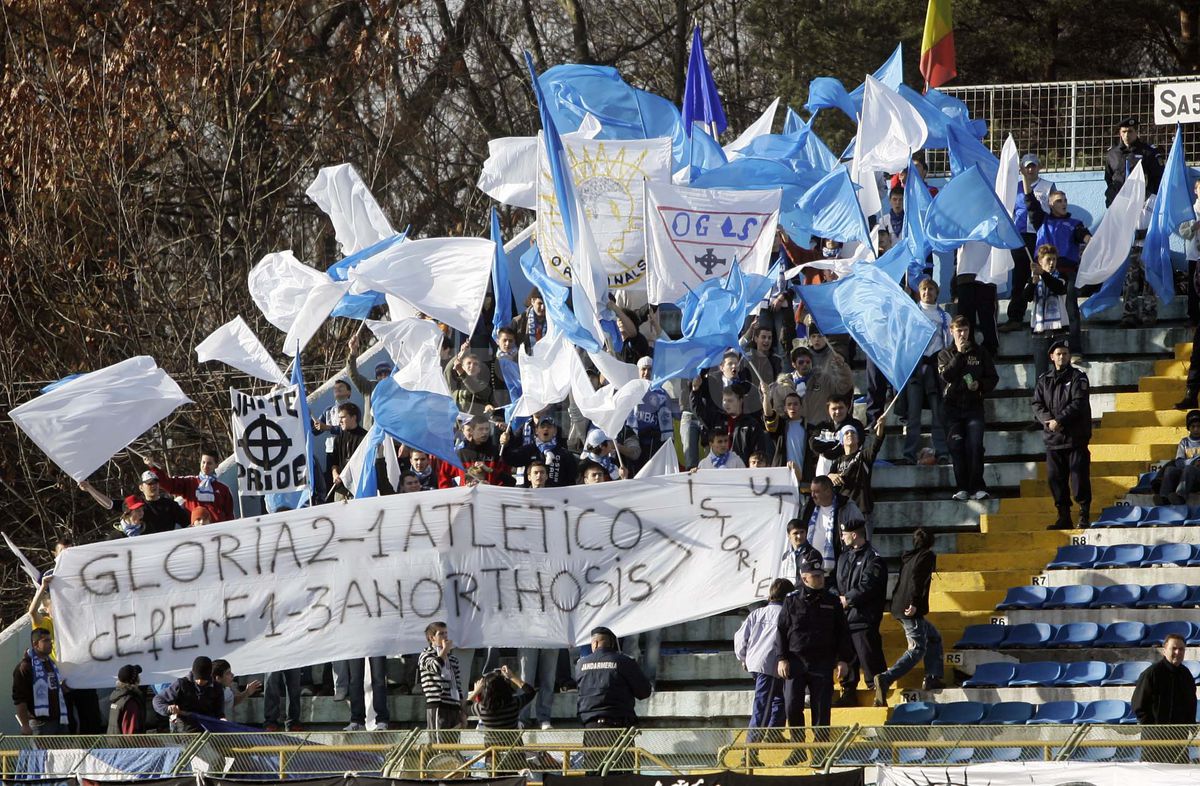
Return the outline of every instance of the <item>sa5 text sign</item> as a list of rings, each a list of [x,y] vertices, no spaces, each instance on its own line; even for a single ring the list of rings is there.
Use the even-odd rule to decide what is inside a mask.
[[[1156,84],[1154,91],[1154,119],[1156,124],[1172,125],[1178,123],[1200,122],[1200,82],[1173,82]]]

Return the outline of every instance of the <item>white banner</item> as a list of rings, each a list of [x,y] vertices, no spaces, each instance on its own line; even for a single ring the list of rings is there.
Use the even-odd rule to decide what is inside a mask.
[[[645,186],[647,223],[646,242],[647,292],[650,303],[674,302],[704,280],[725,275],[736,258],[744,272],[764,275],[768,272],[776,231],[781,193],[779,189],[742,191],[699,189],[647,182]]]
[[[255,496],[301,490],[307,486],[306,433],[310,424],[302,423],[297,405],[298,387],[293,385],[262,396],[252,396],[234,389],[230,389],[235,457],[237,461],[239,493],[244,496]]]
[[[906,767],[876,766],[876,786],[928,786],[932,784],[986,784],[990,786],[1033,786],[1043,784],[1069,784],[1097,786],[1127,786],[1132,783],[1142,786],[1176,786],[1187,783],[1196,783],[1200,775],[1200,766],[1180,764],[1065,762],[1056,761],[1004,762],[966,766]]]
[[[246,674],[365,656],[413,653],[425,647],[424,628],[435,619],[448,622],[452,639],[462,647],[557,647],[585,641],[594,625],[606,625],[622,636],[712,615],[765,599],[783,548],[785,523],[796,514],[796,491],[790,469],[712,470],[643,480],[539,490],[478,486],[377,497],[147,536],[76,546],[60,555],[51,588],[61,669],[75,687],[110,686],[120,665],[138,662],[145,684],[161,682],[186,672],[195,656],[206,653],[227,658]]]
[[[643,203],[640,184],[644,181],[670,183],[671,141],[667,138],[640,140],[592,140],[564,135],[563,143],[576,192],[592,231],[611,289],[642,288],[645,284],[645,243]],[[570,283],[570,253],[544,147],[538,144],[539,153],[537,242],[548,273],[566,283]]]

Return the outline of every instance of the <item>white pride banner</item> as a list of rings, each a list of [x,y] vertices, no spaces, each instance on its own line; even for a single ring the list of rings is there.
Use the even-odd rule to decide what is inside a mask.
[[[622,636],[708,616],[765,599],[784,545],[786,522],[796,514],[797,494],[790,470],[713,470],[617,483],[535,490],[479,486],[369,498],[166,533],[74,547],[59,556],[51,588],[61,669],[74,687],[110,686],[118,669],[127,662],[142,665],[144,683],[162,682],[186,672],[195,656],[226,657],[245,674],[366,656],[414,653],[425,647],[423,630],[431,621],[447,621],[454,642],[465,647],[558,647],[585,641],[593,627],[604,624]]]
[[[255,496],[300,490],[308,486],[307,472],[306,441],[308,424],[302,423],[297,406],[298,387],[294,385],[271,392],[264,396],[255,396],[230,388],[234,447],[241,496]]]

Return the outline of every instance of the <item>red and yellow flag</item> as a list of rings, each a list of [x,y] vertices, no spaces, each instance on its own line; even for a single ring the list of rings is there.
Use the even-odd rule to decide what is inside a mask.
[[[929,87],[936,88],[956,76],[955,53],[952,23],[952,0],[929,0],[921,50],[920,71]]]

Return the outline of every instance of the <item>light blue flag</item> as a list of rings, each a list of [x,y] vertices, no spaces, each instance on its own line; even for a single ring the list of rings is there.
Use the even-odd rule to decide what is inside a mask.
[[[806,126],[808,132],[805,138],[805,147],[801,156],[798,160],[806,162],[809,168],[818,172],[830,172],[838,165],[838,159],[819,136],[811,127],[816,116],[815,113]]]
[[[954,122],[967,129],[976,139],[982,139],[987,136],[988,127],[987,122],[981,119],[971,119],[969,109],[963,101],[943,93],[936,89],[930,87],[923,96],[926,101],[933,105]]]
[[[831,77],[817,77],[810,82],[808,99],[804,107],[811,115],[823,108],[838,108],[856,123],[862,110],[863,97],[866,82],[848,93],[840,81]],[[898,44],[895,50],[872,76],[893,90],[897,89],[903,83],[902,45]]]
[[[797,208],[810,216],[811,233],[819,237],[843,242],[858,241],[870,245],[869,229],[856,196],[856,189],[845,167],[834,170],[806,192],[797,203]]]
[[[705,171],[723,165],[726,160],[721,146],[710,137],[706,140],[699,134],[691,144],[678,108],[665,98],[631,87],[623,81],[615,68],[589,65],[563,64],[552,67],[538,78],[551,113],[560,133],[575,131],[589,113],[602,124],[598,139],[645,139],[668,136],[672,141],[673,170],[678,171],[685,166],[691,166],[694,171]]]
[[[1177,124],[1176,132],[1153,207],[1145,237],[1141,257],[1145,268],[1147,279],[1164,305],[1172,301],[1175,295],[1174,270],[1170,250],[1170,236],[1177,233],[1181,225],[1195,220],[1180,127]]]
[[[492,336],[494,341],[497,337],[499,329],[510,324],[514,317],[514,305],[513,294],[509,279],[509,264],[502,237],[497,210],[492,206],[491,213],[491,238],[496,248],[492,271],[492,284],[495,303]]]
[[[949,180],[932,201],[925,216],[925,230],[931,248],[936,251],[951,251],[970,241],[980,241],[996,248],[1016,249],[1023,247],[1023,239],[992,187],[976,165]]]
[[[847,332],[834,300],[834,295],[838,289],[848,279],[839,279],[834,281],[817,284],[803,284],[795,286],[795,292],[803,301],[807,311],[812,317],[820,332],[825,335],[843,334]]]
[[[816,114],[814,113],[807,124],[801,118],[789,105],[786,112],[783,133],[788,134],[795,133],[807,125],[810,126],[813,119],[815,119]]]
[[[396,383],[394,377],[389,376],[378,383],[372,393],[371,402],[374,423],[385,433],[407,446],[436,456],[458,468],[463,469],[454,446],[454,432],[459,410],[452,398],[438,393],[408,390]],[[366,464],[375,463],[369,459]]]
[[[834,292],[834,302],[849,333],[897,391],[903,389],[923,355],[936,328],[910,297],[880,269],[872,265],[857,265],[854,274],[840,281],[842,285]]]
[[[310,425],[312,421],[302,369],[301,353],[298,348],[291,371],[291,383],[297,386],[297,407],[300,420],[304,427],[305,449],[307,460],[306,469],[307,487],[299,491],[265,495],[264,503],[269,513],[284,509],[296,509],[311,505],[316,469],[313,451],[313,442]]]
[[[562,220],[568,246],[573,252],[577,238],[575,193],[563,145],[556,126],[553,112],[547,101],[533,63],[532,55],[526,51],[524,55],[531,78],[536,100],[538,107],[554,190]]]
[[[40,389],[39,393],[47,393],[52,391],[71,381],[86,375],[83,373],[74,373],[76,374],[71,374],[50,383]]]
[[[913,257],[923,261],[931,251],[925,228],[925,219],[933,199],[926,184],[913,162],[910,160],[905,181],[904,206],[904,242]]]
[[[539,289],[546,307],[548,323],[552,324],[571,342],[589,351],[602,351],[602,347],[590,333],[582,327],[568,301],[570,288],[547,275],[537,246],[533,245],[521,258],[521,267],[527,279]]]
[[[378,475],[375,457],[386,436],[382,428],[377,423],[372,425],[364,439],[366,446],[362,448],[366,453],[366,459],[363,463],[361,470],[354,479],[354,487],[349,490],[354,499],[361,499],[378,495]]]
[[[343,317],[362,320],[367,318],[374,307],[386,304],[384,293],[372,291],[360,294],[345,293],[329,316],[334,317]],[[327,268],[326,272],[333,281],[346,281],[348,271],[367,259],[405,240],[408,228],[404,232],[382,240],[351,255],[345,257]]]
[[[995,184],[999,168],[999,159],[966,129],[956,124],[947,124],[945,128],[947,139],[947,146],[952,174],[958,175],[974,166],[978,167],[988,183]]]
[[[687,70],[683,100],[683,121],[686,133],[691,134],[693,123],[699,122],[711,136],[715,137],[724,132],[728,124],[714,78],[704,53],[700,28],[697,24],[693,31],[692,43]]]
[[[1128,257],[1122,264],[1102,286],[1084,302],[1080,306],[1081,315],[1085,318],[1090,318],[1120,303],[1122,299],[1123,287],[1130,263]]]
[[[696,377],[703,369],[717,364],[725,351],[732,349],[740,351],[739,334],[749,311],[768,293],[781,268],[773,266],[766,276],[743,273],[736,258],[728,274],[721,278],[707,279],[677,302],[681,312],[681,340],[660,339],[654,344],[653,377],[652,387],[657,388],[672,377]]]
[[[903,82],[903,52],[902,43],[898,43],[895,49],[885,62],[879,67],[873,75],[874,78],[893,90],[897,90]],[[861,112],[865,87],[865,81],[854,90],[850,92],[850,98],[853,102],[858,112]]]

